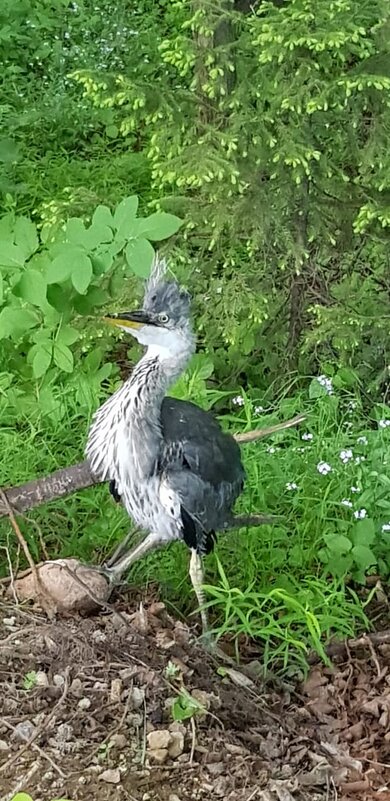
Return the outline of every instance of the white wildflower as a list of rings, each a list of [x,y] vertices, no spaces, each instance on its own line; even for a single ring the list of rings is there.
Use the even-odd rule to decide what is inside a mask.
[[[328,395],[334,394],[333,393],[333,389],[332,380],[326,376],[324,375],[320,375],[317,379],[318,383],[325,389]]]
[[[261,414],[264,411],[264,407],[260,405],[254,407],[254,413],[257,415]]]
[[[366,518],[367,514],[367,513],[366,509],[362,508],[363,509],[357,510],[354,513],[354,517],[357,519],[362,519]]]
[[[354,486],[351,487],[351,492],[354,493],[360,493],[361,491],[362,490],[358,487]]]
[[[388,532],[390,531],[390,523],[387,523],[382,525],[382,531],[383,533]]]
[[[379,419],[378,426],[380,428],[386,428],[390,426],[390,420],[388,419],[381,419],[380,421]]]
[[[217,287],[215,291],[216,291],[216,294],[222,294],[222,287],[220,286],[218,287]]]
[[[344,498],[343,500],[342,498],[341,504],[347,507],[352,508],[353,504],[352,504],[351,500]]]
[[[293,490],[297,490],[299,489],[298,485],[294,482],[287,482],[286,485],[286,489],[290,491]]]
[[[365,456],[356,456],[354,462],[356,463],[354,464],[359,464],[367,459],[366,458]]]
[[[305,441],[308,441],[313,440],[313,434],[311,433],[305,432],[304,434],[303,432],[301,439]]]
[[[317,469],[320,474],[325,475],[326,475],[332,471],[332,469],[331,465],[323,461],[322,461],[317,464]]]
[[[366,436],[359,436],[357,439],[357,444],[362,445],[368,445],[368,440]]]
[[[348,410],[350,414],[353,410],[355,410],[357,405],[355,401],[349,401],[348,404]]]
[[[274,454],[276,452],[277,448],[273,446],[269,446],[268,448],[267,446],[267,453],[272,454]]]
[[[346,449],[341,451],[339,455],[341,460],[345,465],[352,457],[353,459],[353,453],[351,449]]]
[[[239,406],[243,406],[245,402],[243,397],[239,395],[232,398],[232,403],[235,405]]]

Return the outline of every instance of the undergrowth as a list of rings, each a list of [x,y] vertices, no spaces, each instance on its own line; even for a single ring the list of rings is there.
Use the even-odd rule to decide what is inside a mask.
[[[286,430],[266,439],[242,447],[247,477],[246,487],[237,511],[275,514],[279,518],[275,525],[220,535],[215,553],[206,559],[207,598],[216,635],[229,634],[239,644],[243,636],[256,638],[262,645],[266,669],[304,670],[310,648],[324,658],[324,646],[331,636],[346,637],[370,626],[364,610],[368,592],[361,592],[367,574],[379,572],[387,578],[390,568],[390,510],[387,456],[390,434],[390,409],[378,405],[369,418],[363,414],[359,400],[342,386],[328,393],[332,380],[313,379],[307,391],[272,401],[259,397],[257,392],[235,394],[209,391],[202,376],[207,374],[206,362],[198,357],[194,366],[180,382],[175,393],[208,407],[217,400],[221,408],[223,425],[236,432],[265,426],[303,412],[308,416],[299,429]],[[128,529],[128,519],[123,509],[112,502],[106,486],[99,486],[38,509],[21,518],[21,526],[35,560],[43,557],[42,542],[51,558],[71,555],[95,563],[105,558]],[[80,408],[70,388],[61,398],[61,415],[45,415],[33,425],[22,418],[17,425],[3,428],[0,439],[3,458],[0,485],[16,484],[82,459],[88,420],[99,398]],[[156,552],[132,567],[128,582],[149,591],[152,585],[161,585],[161,595],[176,614],[185,616],[195,611],[188,573],[188,550],[179,542]],[[15,566],[17,562],[9,522],[1,522],[1,546]],[[100,399],[113,390],[118,377],[99,390]],[[3,573],[8,567],[3,559]]]

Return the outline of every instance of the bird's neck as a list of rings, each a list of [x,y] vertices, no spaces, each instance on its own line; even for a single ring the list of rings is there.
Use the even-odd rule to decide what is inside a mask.
[[[127,385],[129,403],[125,413],[129,418],[129,422],[136,416],[138,420],[143,419],[146,425],[160,424],[161,404],[168,390],[184,371],[195,349],[194,340],[184,342],[180,351],[173,352],[160,346],[149,346],[146,352],[134,369]]]

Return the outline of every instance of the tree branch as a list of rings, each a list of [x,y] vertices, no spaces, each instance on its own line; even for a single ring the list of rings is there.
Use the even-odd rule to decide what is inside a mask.
[[[86,461],[65,468],[59,469],[48,476],[32,480],[24,484],[2,491],[6,497],[9,505],[16,513],[21,512],[60,498],[100,483],[99,479],[93,476]],[[242,444],[253,442],[277,432],[299,424],[305,420],[305,415],[299,415],[281,424],[235,435],[236,441]],[[8,512],[7,504],[0,497],[0,517],[7,516]]]

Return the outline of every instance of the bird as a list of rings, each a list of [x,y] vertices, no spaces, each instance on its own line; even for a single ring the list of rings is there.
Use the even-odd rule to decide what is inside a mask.
[[[87,439],[86,455],[92,474],[101,481],[108,481],[111,493],[117,502],[121,502],[137,528],[145,532],[144,538],[132,548],[126,549],[133,533],[129,533],[104,568],[111,582],[118,583],[134,562],[152,550],[178,540],[183,541],[191,551],[189,572],[200,610],[203,633],[208,632],[208,619],[204,604],[203,556],[213,550],[217,532],[225,531],[234,525],[234,505],[243,490],[246,477],[239,446],[233,437],[222,430],[214,415],[191,402],[167,396],[168,391],[187,367],[196,349],[196,341],[191,320],[191,299],[189,293],[174,280],[167,279],[167,263],[156,255],[145,289],[142,308],[120,313],[106,313],[105,321],[135,338],[146,350],[127,380],[94,414]]]

